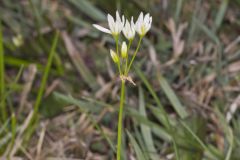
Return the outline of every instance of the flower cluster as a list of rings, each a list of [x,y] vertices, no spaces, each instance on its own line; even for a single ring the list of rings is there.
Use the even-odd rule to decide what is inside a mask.
[[[110,54],[113,60],[118,66],[120,76],[127,76],[133,62],[140,46],[142,38],[143,38],[150,29],[152,22],[152,18],[149,13],[144,16],[142,12],[140,14],[136,22],[134,23],[133,17],[131,17],[131,21],[127,20],[124,16],[121,17],[118,12],[117,10],[116,12],[116,17],[115,21],[114,19],[109,13],[107,16],[109,29],[108,29],[96,24],[93,24],[94,27],[101,31],[112,35],[115,40],[116,44],[116,52],[112,50],[110,50]],[[140,37],[139,40],[138,45],[131,59],[130,63],[128,63],[128,52],[136,33],[138,33],[139,37]],[[118,53],[118,51],[119,37],[121,32],[123,32],[123,34],[128,41],[128,47],[126,42],[124,41],[122,42],[121,49],[121,54]]]

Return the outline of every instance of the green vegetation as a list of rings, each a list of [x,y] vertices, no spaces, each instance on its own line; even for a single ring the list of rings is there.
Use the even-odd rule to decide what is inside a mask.
[[[122,159],[153,160],[163,159],[196,160],[239,160],[240,154],[240,120],[239,116],[240,66],[240,17],[239,13],[240,1],[220,0],[157,0],[125,0],[119,1],[99,0],[64,0],[60,1],[44,0],[26,0],[17,2],[13,0],[1,0],[0,5],[0,159],[68,159],[73,158],[90,160],[99,159],[104,160],[116,158],[117,148],[117,136],[119,105],[121,88],[121,81],[118,76],[118,69],[111,60],[109,49],[115,47],[114,39],[107,34],[103,34],[92,27],[92,23],[107,27],[106,14],[114,14],[117,9],[129,18],[134,15],[134,22],[141,11],[145,13],[149,12],[153,18],[152,28],[142,40],[141,46],[133,63],[127,62],[133,66],[129,73],[136,86],[126,80],[122,130]],[[130,43],[136,49],[139,42],[135,40]],[[130,49],[130,55],[134,55],[134,49]]]

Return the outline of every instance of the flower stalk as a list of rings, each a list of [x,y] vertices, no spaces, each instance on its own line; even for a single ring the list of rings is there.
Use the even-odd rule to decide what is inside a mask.
[[[128,61],[128,53],[127,55],[125,65],[125,73],[124,71],[126,77],[127,75]],[[127,53],[129,52],[130,47],[132,43],[132,39],[130,39],[128,44]]]
[[[126,81],[130,81],[134,86],[135,84],[132,80],[128,75],[134,60],[140,47],[141,42],[143,38],[150,29],[152,22],[152,18],[149,13],[144,16],[142,12],[140,14],[136,23],[134,23],[133,18],[134,17],[131,17],[131,21],[128,21],[123,15],[121,19],[117,10],[115,21],[112,16],[108,14],[107,18],[108,20],[108,25],[109,29],[103,27],[96,24],[93,25],[95,28],[105,33],[111,34],[113,37],[115,41],[116,45],[116,52],[112,50],[110,50],[110,54],[114,63],[116,64],[118,68],[121,81],[121,87],[120,102],[118,120],[118,124],[117,147],[117,160],[121,160],[122,137],[123,119],[123,113],[125,98],[125,87]],[[136,33],[138,33],[138,34],[140,38],[136,49],[133,55],[129,64],[128,65],[129,51],[132,43]],[[119,53],[119,36],[122,31],[125,37],[128,41],[128,46],[127,46],[125,41],[121,43],[121,50]]]
[[[122,142],[121,144],[122,140],[122,132],[123,116],[123,111],[125,99],[125,80],[122,80],[121,83],[121,90],[120,105],[119,109],[118,124],[118,133],[117,137],[118,135],[117,142],[117,160],[121,160],[121,152],[122,144],[121,146]]]
[[[127,69],[126,74],[127,75],[130,69],[135,58],[140,47],[140,46],[143,36],[141,36],[138,43],[137,48],[135,51],[133,56]]]

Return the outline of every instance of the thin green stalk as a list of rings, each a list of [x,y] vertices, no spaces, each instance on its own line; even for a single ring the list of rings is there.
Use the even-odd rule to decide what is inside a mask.
[[[118,56],[121,57],[119,55],[119,51],[118,46],[119,36],[117,35],[118,36],[114,36],[115,41],[116,45],[116,51]],[[122,75],[120,64],[120,62],[118,62],[117,64],[118,66],[120,76],[121,75]]]
[[[136,66],[135,69],[138,74],[141,78],[150,92],[160,109],[163,115],[165,120],[163,124],[168,130],[170,133],[172,138],[174,150],[176,156],[176,160],[180,160],[179,155],[179,154],[176,142],[176,137],[175,135],[173,125],[172,127],[166,111],[165,110],[157,95],[153,90],[151,86],[144,75],[141,72]]]
[[[49,56],[46,67],[44,73],[41,84],[37,97],[36,102],[34,106],[34,114],[32,115],[36,115],[38,111],[40,104],[44,93],[45,87],[46,89],[46,84],[50,70],[51,69],[52,61],[56,51],[55,52],[57,44],[59,37],[58,39],[59,35],[59,31],[57,31],[54,37],[53,43],[51,48]]]
[[[135,58],[138,51],[140,47],[140,46],[143,36],[141,36],[138,43],[137,48],[135,51],[133,56],[128,67],[126,74],[127,75]]]
[[[5,90],[5,83],[4,78],[5,73],[4,60],[4,56],[3,41],[2,26],[0,21],[0,97],[3,97]],[[5,103],[5,99],[0,99],[0,106],[1,110],[0,110],[3,122],[7,119],[7,113]]]
[[[118,45],[119,37],[118,35],[116,36],[114,36],[115,41],[116,45],[116,50],[118,56],[119,54],[118,49]]]
[[[177,146],[175,139],[176,139],[174,134],[173,136],[173,143],[175,155],[177,160],[180,160],[179,156],[179,152]]]
[[[33,112],[33,114],[27,128],[27,130],[24,136],[24,139],[26,142],[27,143],[31,137],[31,136],[33,133],[36,126],[36,123],[38,119],[38,113],[39,109],[44,93],[46,86],[47,81],[52,64],[53,58],[56,52],[57,43],[59,38],[59,31],[57,31],[54,37],[53,41],[49,55],[46,67],[45,67],[43,75],[41,82],[40,88],[37,95],[36,101],[34,105]]]
[[[183,4],[183,0],[178,0],[177,3],[175,15],[175,17],[174,17],[176,22],[178,22],[180,14]]]
[[[231,158],[233,148],[234,138],[232,129],[229,127],[229,132],[228,130],[229,133],[228,138],[227,138],[229,142],[229,146],[226,156],[224,160],[230,160]]]
[[[123,79],[121,82],[121,90],[120,105],[119,111],[118,126],[118,134],[117,149],[117,160],[121,160],[121,152],[122,144],[121,146],[122,138],[122,125],[123,121],[122,123],[123,119],[123,110],[125,98],[125,82]]]
[[[38,11],[38,10],[35,5],[33,1],[32,0],[28,0],[28,1],[33,12],[35,17],[34,18],[36,19],[36,23],[35,23],[37,30],[38,35],[42,35],[40,34],[41,22],[41,17]]]
[[[12,138],[10,144],[10,149],[8,154],[8,158],[9,158],[9,154],[12,149],[14,145],[16,136],[17,127],[16,124],[17,126],[16,117],[14,113],[13,112],[11,119],[11,129],[12,133],[11,131],[12,135]]]
[[[120,62],[117,63],[118,66],[119,74],[122,75],[120,64]]]
[[[127,72],[128,60],[128,56],[130,47],[132,43],[132,39],[131,39],[128,44],[127,53],[126,61],[125,66],[125,76],[127,76]]]

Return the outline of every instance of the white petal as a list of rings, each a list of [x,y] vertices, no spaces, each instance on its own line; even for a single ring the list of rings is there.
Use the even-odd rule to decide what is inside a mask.
[[[149,13],[145,15],[144,20],[144,24],[147,24],[149,21],[149,17],[150,17]]]
[[[133,16],[131,19],[131,25],[132,35],[133,33],[132,37],[136,36],[135,35],[135,25],[133,20]]]
[[[135,29],[133,28],[131,28],[132,32],[132,37],[131,35],[132,39],[135,35]]]
[[[122,28],[122,26],[120,25],[122,25],[120,21],[116,21],[115,25],[116,29],[116,32],[119,33],[121,32]]]
[[[127,25],[128,21],[126,21],[125,26],[124,24],[123,30],[122,30],[124,35],[126,36],[127,30]]]
[[[114,27],[115,23],[113,18],[109,13],[107,16],[108,20],[108,24],[111,31],[115,30],[114,29]]]
[[[141,34],[141,25],[138,20],[136,24],[135,23],[135,28],[138,33]]]
[[[126,24],[125,23],[125,18],[123,14],[122,16],[122,25]]]
[[[93,24],[94,27],[99,30],[106,33],[111,34],[111,31],[108,29],[96,24]]]
[[[135,26],[134,21],[132,16],[131,18],[131,27],[134,27]]]
[[[121,19],[118,11],[116,11],[116,22],[121,22]]]
[[[147,27],[146,25],[146,32],[148,32],[150,30],[151,26],[152,25],[148,25]]]
[[[143,21],[143,12],[141,12],[138,18],[139,23],[142,23]]]
[[[147,32],[151,27],[152,21],[152,16],[151,18],[150,16],[149,21],[147,28]]]
[[[128,39],[130,38],[130,34],[131,30],[130,24],[128,20],[127,19],[125,25],[123,29],[124,36]]]
[[[151,16],[149,22],[151,26],[152,20],[152,16]]]

